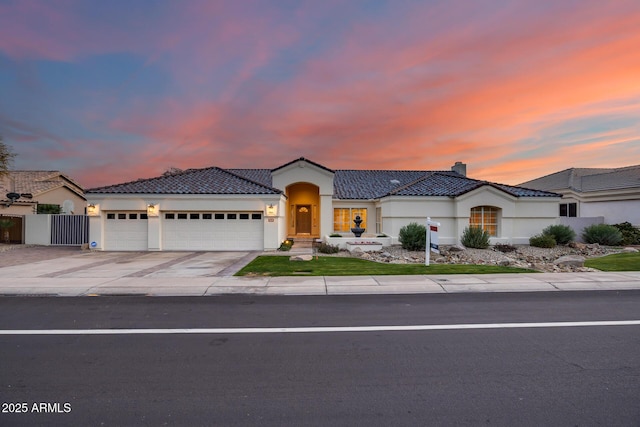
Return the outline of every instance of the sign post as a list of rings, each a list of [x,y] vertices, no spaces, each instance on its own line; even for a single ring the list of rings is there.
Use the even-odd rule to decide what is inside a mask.
[[[441,223],[432,221],[428,216],[426,224],[426,244],[425,265],[428,266],[430,265],[430,252],[432,251],[435,253],[439,254],[438,229]]]

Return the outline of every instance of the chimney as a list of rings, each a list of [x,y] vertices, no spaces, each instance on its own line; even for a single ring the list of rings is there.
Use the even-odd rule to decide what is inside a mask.
[[[466,176],[466,170],[467,166],[466,164],[459,161],[457,161],[451,168],[452,171],[462,175],[465,176]]]

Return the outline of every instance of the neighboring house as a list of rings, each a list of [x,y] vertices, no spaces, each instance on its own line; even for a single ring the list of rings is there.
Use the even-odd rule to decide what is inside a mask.
[[[570,218],[583,218],[582,225],[590,222],[604,222],[610,224],[629,222],[636,226],[640,226],[640,165],[617,168],[571,168],[519,184],[524,187],[558,193],[563,195],[558,214],[564,223],[581,222]]]
[[[73,214],[85,214],[86,201],[82,187],[70,178],[58,171],[11,171],[5,176],[0,178],[0,215],[24,215],[38,213],[38,206],[54,207],[59,205],[60,213]],[[21,197],[13,201],[7,196],[13,192]]]
[[[472,225],[482,226],[491,233],[493,242],[528,243],[529,237],[540,232],[545,227],[556,222],[560,196],[550,192],[526,189],[467,178],[465,164],[458,163],[449,171],[369,170],[333,170],[304,158],[300,158],[274,169],[223,169],[216,167],[188,170],[174,174],[87,190],[91,247],[102,250],[275,250],[287,238],[323,238],[335,232],[350,237],[354,217],[360,214],[366,231],[364,238],[383,233],[396,239],[401,227],[411,222],[425,223],[427,216],[440,223],[440,244],[453,244],[458,242],[465,227]]]

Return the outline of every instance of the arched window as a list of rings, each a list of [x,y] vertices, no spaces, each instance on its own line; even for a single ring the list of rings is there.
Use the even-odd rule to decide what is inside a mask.
[[[470,227],[480,227],[489,233],[489,236],[496,237],[498,232],[498,220],[499,208],[488,206],[479,206],[471,209],[470,216]]]

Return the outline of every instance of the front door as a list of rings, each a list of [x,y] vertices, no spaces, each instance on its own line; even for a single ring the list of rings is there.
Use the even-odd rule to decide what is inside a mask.
[[[311,233],[311,205],[296,205],[296,234],[301,235],[310,235]]]

